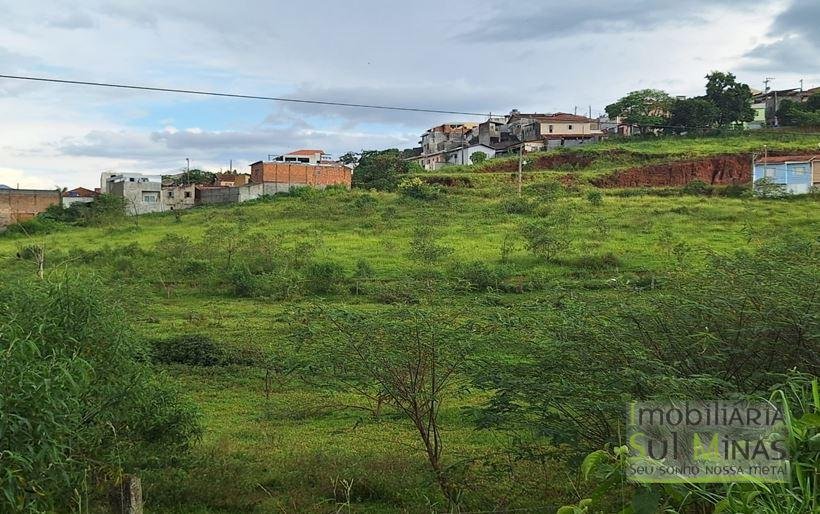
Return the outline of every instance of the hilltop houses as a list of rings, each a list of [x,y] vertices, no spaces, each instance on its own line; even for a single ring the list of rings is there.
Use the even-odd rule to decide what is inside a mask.
[[[567,113],[540,114],[534,113],[526,114],[514,109],[508,116],[493,117],[482,123],[453,122],[432,127],[422,134],[420,144],[420,152],[408,159],[419,163],[425,170],[436,170],[449,165],[460,164],[471,164],[472,155],[480,151],[490,157],[507,154],[522,149],[527,152],[598,142],[604,136],[604,132],[600,129],[598,120]]]

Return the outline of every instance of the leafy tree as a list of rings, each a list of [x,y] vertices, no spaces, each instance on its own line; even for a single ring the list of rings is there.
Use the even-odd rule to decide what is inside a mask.
[[[390,191],[395,190],[398,184],[400,175],[407,173],[409,169],[409,163],[403,159],[398,148],[380,151],[362,151],[359,163],[354,171],[352,181],[354,187]]]
[[[201,433],[197,412],[168,383],[153,373],[145,363],[147,348],[124,324],[124,315],[114,308],[97,281],[85,277],[51,281],[47,280],[0,286],[0,426],[2,433],[0,456],[0,512],[62,512],[82,510],[83,491],[88,491],[125,471],[134,472],[163,464],[184,454]]]
[[[471,162],[475,165],[479,165],[486,161],[488,157],[487,153],[480,151],[478,151],[473,153],[470,157]]]
[[[706,76],[707,81],[705,98],[713,103],[718,108],[718,124],[724,126],[736,123],[752,121],[754,117],[754,111],[751,106],[752,100],[752,93],[748,85],[737,81],[734,74],[715,71]]]
[[[373,411],[377,416],[382,406],[390,406],[412,425],[421,443],[429,465],[442,493],[452,508],[459,502],[458,489],[445,465],[443,433],[440,414],[442,407],[464,388],[464,374],[475,336],[468,325],[449,316],[438,315],[418,309],[397,308],[377,315],[363,315],[340,310],[313,312],[299,317],[303,322],[296,325],[292,340],[297,346],[298,362],[294,364],[304,379],[310,382],[320,381],[325,385],[363,398],[377,404]]]
[[[358,163],[361,154],[354,152],[350,151],[340,156],[338,160],[341,163],[347,165],[353,165]]]
[[[719,115],[718,108],[710,101],[704,98],[689,98],[691,99],[677,100],[672,104],[671,113],[669,124],[673,126],[675,131],[680,132],[694,130],[701,130],[713,127],[717,123]]]
[[[808,98],[805,104],[805,109],[808,111],[820,111],[820,93],[814,93]]]
[[[703,270],[681,270],[670,277],[664,291],[647,302],[636,297],[619,307],[602,301],[593,305],[564,299],[549,317],[517,312],[514,321],[495,330],[496,350],[505,352],[505,359],[493,359],[485,369],[477,371],[476,383],[495,393],[481,422],[486,426],[526,427],[560,442],[591,444],[590,449],[615,442],[623,422],[623,405],[630,400],[644,400],[656,397],[709,398],[758,393],[777,383],[781,374],[793,368],[816,376],[820,369],[816,355],[820,348],[817,286],[820,273],[814,264],[819,243],[808,240],[784,240],[754,253],[742,252],[727,256],[713,256]]]
[[[643,89],[645,90],[634,91],[612,104],[608,105],[605,109],[610,118],[622,117],[626,123],[637,125],[642,133],[648,128],[665,124],[669,115],[672,99],[665,91],[653,89]]]
[[[184,185],[197,184],[210,185],[216,183],[216,175],[215,173],[199,169],[193,169],[186,171],[182,171],[175,175],[163,176],[163,180],[170,180],[175,185]]]
[[[810,97],[806,103],[801,103],[786,99],[781,102],[777,112],[778,120],[781,125],[814,126],[820,126],[820,94],[815,94]]]

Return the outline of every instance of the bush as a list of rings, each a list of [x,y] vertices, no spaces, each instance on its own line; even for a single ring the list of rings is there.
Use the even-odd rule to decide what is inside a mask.
[[[426,263],[431,263],[439,260],[451,254],[453,249],[439,243],[439,238],[428,225],[420,225],[415,229],[410,244],[410,256]]]
[[[488,157],[487,153],[480,151],[478,151],[473,153],[470,157],[470,159],[473,165],[479,165],[485,162]]]
[[[190,334],[153,342],[152,358],[157,362],[167,364],[181,364],[206,367],[224,364],[226,360],[225,352],[209,337],[203,334]]]
[[[754,194],[756,197],[769,199],[778,198],[782,198],[788,196],[788,191],[785,185],[776,183],[768,178],[761,178],[754,183]]]
[[[0,426],[3,430],[0,473],[3,492],[0,496],[0,512],[42,512],[82,510],[85,494],[126,470],[135,473],[152,466],[162,466],[184,454],[201,433],[198,416],[191,403],[183,400],[171,385],[153,373],[145,364],[146,346],[123,324],[124,316],[104,294],[102,286],[92,278],[85,277],[0,286]]]
[[[378,200],[372,195],[367,193],[364,193],[356,196],[353,201],[353,205],[359,212],[364,213],[369,213],[373,211],[378,204]]]
[[[563,195],[565,191],[564,186],[558,180],[552,179],[549,179],[531,184],[526,187],[526,192],[536,196],[543,201],[554,201]]]
[[[400,195],[407,197],[423,200],[432,200],[438,198],[440,191],[438,187],[430,185],[417,177],[401,180],[398,186],[398,191]]]
[[[48,234],[61,229],[64,225],[58,222],[45,218],[36,217],[32,219],[12,224],[7,227],[6,234],[18,234],[30,236],[40,234]]]
[[[315,262],[308,265],[305,271],[305,280],[307,289],[312,293],[317,294],[325,294],[337,292],[339,288],[344,282],[345,278],[344,269],[341,264],[330,261],[325,262]]]
[[[500,205],[503,211],[509,214],[531,214],[536,204],[532,199],[526,197],[512,196],[501,200]]]
[[[700,180],[693,180],[688,183],[683,187],[682,192],[687,195],[704,196],[711,195],[714,188],[710,185]]]
[[[260,291],[260,285],[257,276],[252,273],[247,266],[237,266],[232,270],[228,276],[229,283],[232,289],[233,294],[238,297],[255,297]]]
[[[589,203],[595,206],[602,205],[603,201],[603,195],[601,191],[597,190],[592,190],[587,193],[587,199]]]
[[[739,184],[730,184],[725,187],[718,192],[721,196],[733,198],[741,198],[747,196],[750,190],[750,189],[747,185]]]
[[[570,241],[566,235],[566,231],[559,227],[554,220],[545,220],[541,221],[531,222],[522,226],[521,232],[526,242],[527,248],[536,256],[544,259],[548,261],[555,260],[559,255],[563,251],[569,247]]]
[[[489,289],[497,289],[504,278],[504,275],[497,267],[491,266],[482,261],[473,261],[471,262],[457,263],[452,269],[451,273],[457,280],[457,287],[469,291],[485,291]]]

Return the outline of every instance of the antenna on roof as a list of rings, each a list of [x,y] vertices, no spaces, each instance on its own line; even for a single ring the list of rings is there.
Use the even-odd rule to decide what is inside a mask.
[[[766,93],[770,91],[769,84],[769,82],[775,79],[774,77],[766,77],[764,81],[763,80],[764,86],[764,92],[766,92]]]

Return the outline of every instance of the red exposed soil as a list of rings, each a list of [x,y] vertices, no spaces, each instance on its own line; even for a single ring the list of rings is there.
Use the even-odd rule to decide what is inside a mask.
[[[678,161],[632,168],[589,180],[594,186],[605,188],[654,187],[683,186],[694,180],[698,180],[714,185],[742,184],[751,182],[751,157],[745,153],[738,155],[721,155],[708,158]]]

